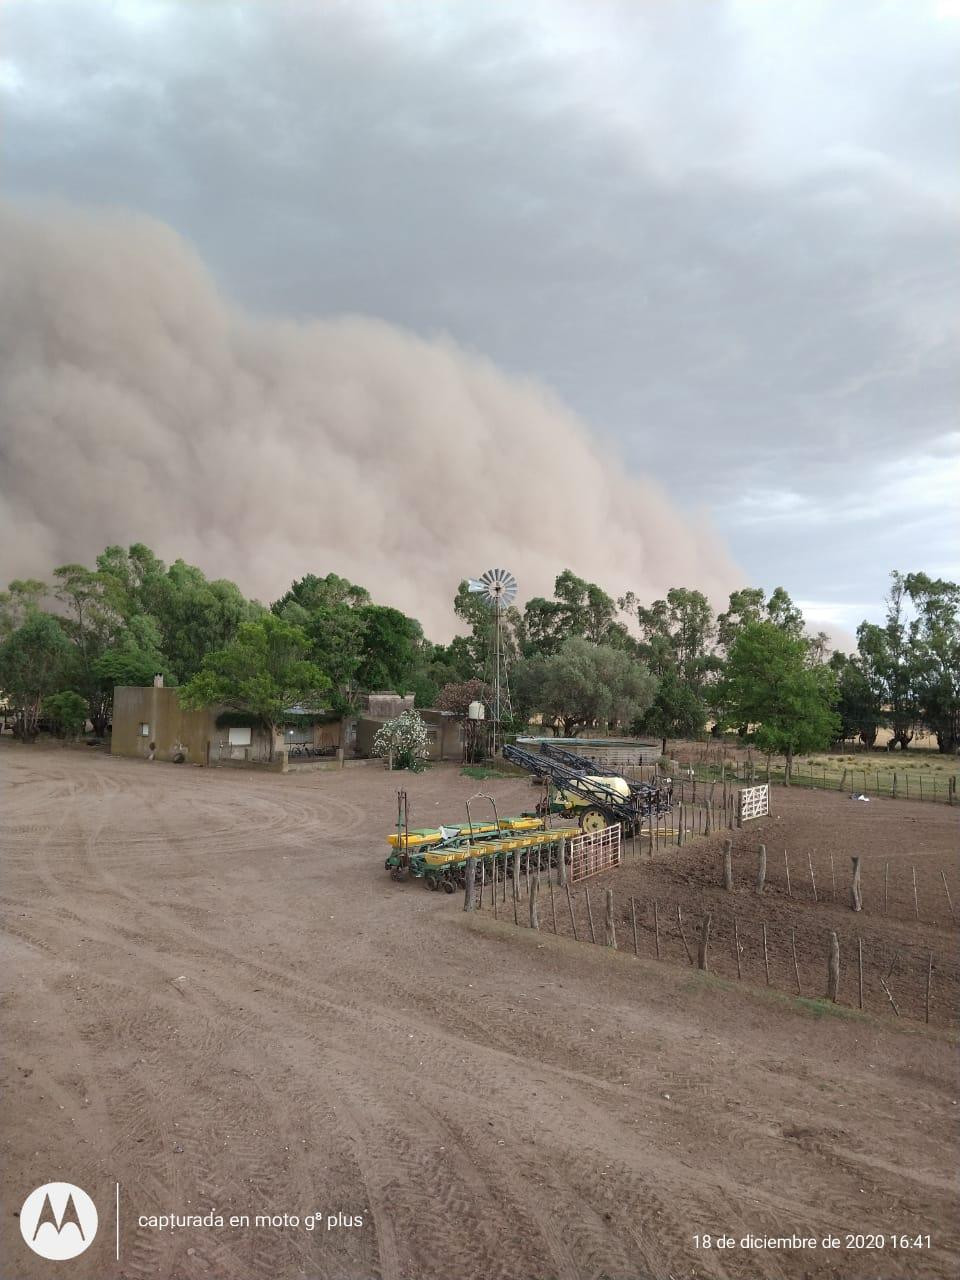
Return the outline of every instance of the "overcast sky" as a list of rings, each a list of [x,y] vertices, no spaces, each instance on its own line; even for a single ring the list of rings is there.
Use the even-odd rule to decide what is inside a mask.
[[[359,312],[429,337],[440,334],[556,391],[626,468],[652,474],[691,515],[706,514],[750,582],[786,586],[814,617],[848,629],[879,612],[890,568],[958,575],[958,213],[960,209],[960,3],[850,0],[541,3],[201,2],[6,0],[0,15],[1,192],[13,202],[41,198],[136,209],[168,223],[193,244],[228,297],[257,313],[306,318]]]

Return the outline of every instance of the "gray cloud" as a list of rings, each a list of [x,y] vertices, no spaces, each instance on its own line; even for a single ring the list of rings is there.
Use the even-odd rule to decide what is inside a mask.
[[[707,510],[752,580],[789,588],[831,611],[881,596],[890,566],[955,570],[957,542],[939,480],[956,457],[957,211],[958,37],[946,3],[761,6],[745,3],[458,5],[454,7],[286,3],[105,5],[11,0],[6,15],[4,182],[13,196],[47,195],[145,209],[194,241],[226,294],[256,310],[306,318],[363,312],[431,339],[443,333],[506,369],[548,383],[586,420],[620,467],[654,475],[692,516]],[[909,474],[911,499],[898,502],[896,476]]]

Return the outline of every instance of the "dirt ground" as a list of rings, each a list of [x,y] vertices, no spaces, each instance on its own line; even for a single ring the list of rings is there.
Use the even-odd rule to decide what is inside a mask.
[[[34,1280],[53,1272],[22,1243],[16,1216],[28,1191],[51,1180],[73,1181],[94,1196],[101,1222],[95,1243],[62,1273],[81,1280],[121,1277],[362,1280],[678,1280],[689,1277],[955,1277],[960,1264],[956,1185],[958,1100],[955,1037],[904,1019],[812,1017],[784,998],[700,977],[687,968],[594,948],[462,913],[460,899],[392,883],[382,865],[398,784],[409,790],[414,826],[457,817],[477,784],[444,767],[414,778],[367,766],[317,775],[267,776],[112,759],[100,753],[2,745],[4,1040],[0,1276]],[[532,789],[515,780],[488,780],[504,813],[528,807]],[[157,1230],[149,1216],[220,1213],[225,1224]],[[747,1236],[816,1238],[818,1248],[756,1247]],[[298,1215],[288,1226],[229,1225],[229,1215]],[[880,1234],[884,1247],[869,1249],[846,1233]],[[120,1183],[119,1261],[115,1261],[115,1184]],[[892,1237],[907,1236],[920,1247],[893,1247]],[[918,828],[918,855],[930,837]]]
[[[792,994],[816,997],[824,995],[829,931],[837,932],[841,959],[840,1003],[852,1008],[860,1005],[858,967],[863,969],[863,1009],[882,1015],[926,1020],[926,984],[930,976],[930,1025],[960,1025],[960,930],[950,913],[959,909],[958,809],[885,799],[864,804],[847,796],[772,787],[771,816],[707,839],[691,839],[682,847],[658,847],[650,857],[647,837],[625,844],[622,867],[589,880],[595,928],[601,939],[605,889],[612,888],[619,944],[633,948],[631,898],[638,921],[637,946],[642,955],[654,956],[658,930],[662,959],[683,964],[694,953],[704,915],[710,913],[709,970],[725,977],[766,985],[767,971],[763,956],[763,924],[766,928],[770,986]],[[566,900],[551,901],[544,891],[541,906],[544,927],[552,931],[554,905],[560,933],[573,936]],[[583,887],[574,890],[572,902],[579,938],[590,938],[588,909]],[[862,912],[850,911],[851,856],[861,857]],[[722,889],[722,846],[727,835],[732,841],[733,894]],[[766,851],[766,881],[762,897],[755,893],[761,843]],[[686,823],[697,827],[697,810],[686,808]],[[676,907],[680,906],[683,937],[677,923]]]

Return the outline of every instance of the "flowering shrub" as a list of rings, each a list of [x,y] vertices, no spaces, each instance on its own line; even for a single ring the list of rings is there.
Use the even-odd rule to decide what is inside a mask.
[[[392,768],[397,769],[409,769],[416,772],[421,770],[427,757],[427,725],[416,711],[409,710],[388,721],[378,731],[373,742],[373,755],[383,757],[392,755]]]

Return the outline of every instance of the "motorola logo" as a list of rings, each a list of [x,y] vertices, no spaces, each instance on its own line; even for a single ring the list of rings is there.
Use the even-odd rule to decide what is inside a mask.
[[[87,1249],[95,1237],[98,1227],[98,1214],[93,1201],[87,1193],[77,1186],[64,1182],[52,1182],[39,1187],[28,1195],[22,1207],[19,1220],[21,1232],[26,1243],[37,1255],[50,1260],[67,1260],[76,1257]]]

